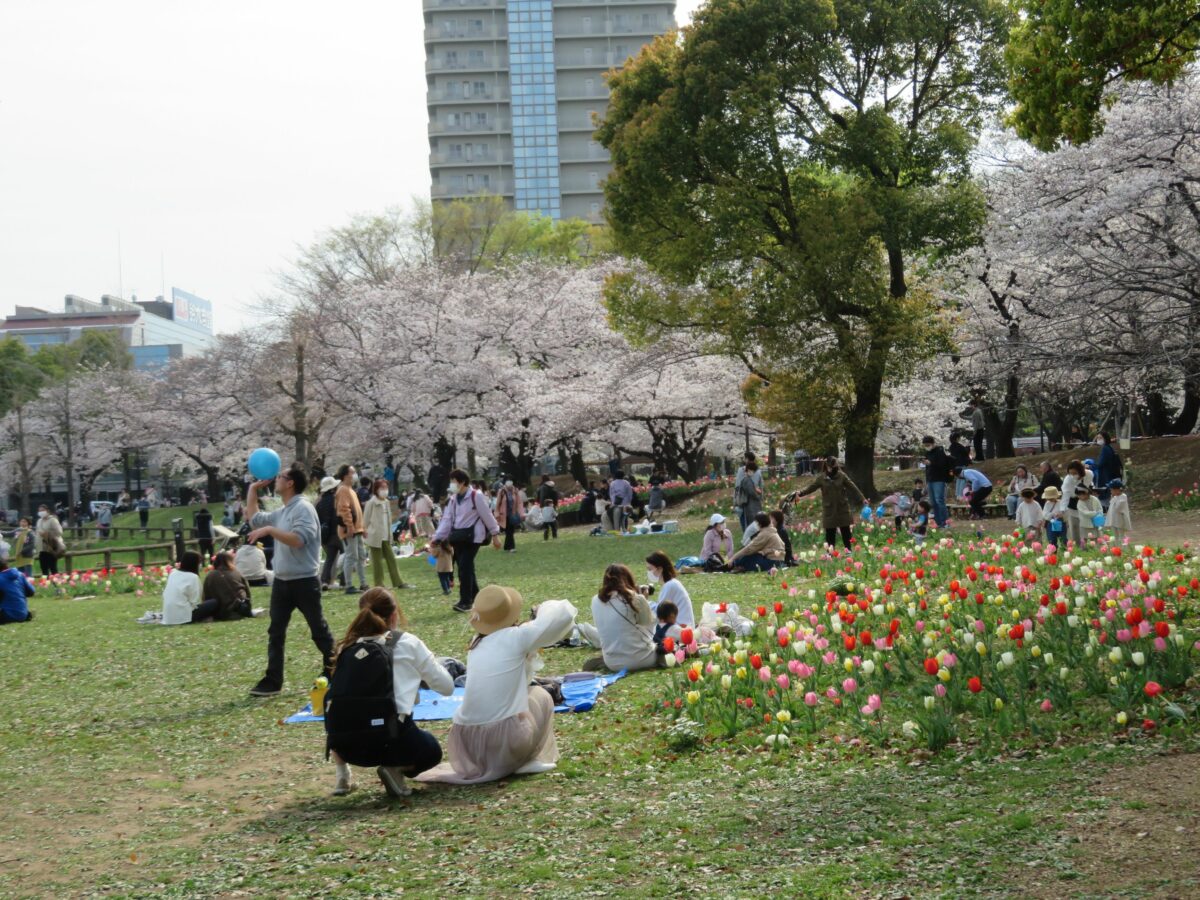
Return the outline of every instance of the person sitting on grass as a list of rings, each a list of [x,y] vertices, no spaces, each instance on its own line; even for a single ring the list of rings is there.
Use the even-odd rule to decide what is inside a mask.
[[[554,702],[544,688],[531,684],[539,649],[554,645],[571,633],[577,610],[566,599],[541,602],[534,619],[519,625],[524,598],[513,588],[490,585],[477,594],[469,621],[477,633],[469,648],[466,662],[467,681],[463,703],[455,714],[447,742],[448,762],[418,777],[420,781],[472,784],[493,781],[515,774],[533,774],[554,770],[559,755],[553,726]]]
[[[661,551],[655,551],[646,557],[647,571],[647,579],[650,584],[663,584],[659,596],[659,602],[671,602],[677,609],[680,626],[694,626],[696,621],[692,603],[689,593],[678,578],[674,564],[668,556]]]
[[[267,568],[265,554],[260,544],[244,543],[236,552],[234,564],[237,569],[246,579],[250,586],[269,586],[273,583],[274,573]]]
[[[715,555],[721,555],[721,564],[724,565],[724,559],[734,553],[734,545],[732,533],[726,526],[726,519],[721,513],[714,513],[710,518],[708,527],[705,532],[700,557],[705,564]]]
[[[252,616],[250,584],[234,564],[234,555],[228,551],[221,551],[214,557],[212,570],[205,577],[202,589],[202,601],[193,613],[194,621],[214,620],[219,621],[231,621]]]
[[[382,734],[383,746],[366,746],[345,735],[329,734],[328,746],[336,768],[335,796],[345,795],[354,789],[349,766],[368,764],[360,761],[369,759],[388,794],[397,798],[412,793],[404,780],[433,768],[442,760],[442,749],[436,737],[415,724],[411,713],[418,701],[421,682],[445,697],[454,693],[453,679],[425,644],[413,634],[401,630],[407,623],[391,592],[381,587],[373,587],[359,597],[359,611],[333,655],[338,662],[346,649],[367,641],[390,647],[393,698],[399,725],[393,734]],[[334,697],[326,705],[330,722],[336,721],[332,709],[338,698]],[[331,691],[336,683],[338,674],[336,662],[331,678]]]
[[[628,567],[614,563],[605,570],[601,586],[591,605],[594,628],[580,629],[590,643],[600,643],[601,656],[584,662],[584,670],[593,671],[605,667],[614,672],[624,669],[631,671],[654,668],[662,665],[662,658],[655,648],[653,637],[654,618],[645,595],[639,590]]]
[[[202,620],[193,618],[201,602],[201,585],[199,577],[201,558],[199,552],[188,550],[183,555],[177,566],[169,574],[163,590],[163,603],[162,624],[167,625],[180,625]]]
[[[656,649],[661,653],[666,654],[665,639],[669,637],[677,643],[681,640],[682,629],[677,623],[678,610],[675,604],[669,601],[660,601],[654,611],[658,622],[653,635],[653,639]]]
[[[731,572],[739,573],[749,571],[766,571],[783,565],[786,551],[783,541],[771,523],[767,514],[760,512],[754,518],[758,528],[750,543],[736,552],[729,560]]]
[[[0,624],[20,623],[32,621],[34,614],[28,607],[28,598],[35,595],[35,588],[28,578],[18,569],[10,568],[7,560],[0,559]]]
[[[773,510],[768,514],[772,524],[784,545],[784,564],[788,566],[794,566],[796,562],[790,535],[785,524],[785,517],[782,510]]]

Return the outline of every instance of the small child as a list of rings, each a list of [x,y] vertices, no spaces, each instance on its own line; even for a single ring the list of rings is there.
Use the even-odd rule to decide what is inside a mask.
[[[542,513],[543,536],[544,540],[549,540],[552,533],[554,539],[557,540],[558,532],[556,505],[557,501],[548,499],[541,509]]]
[[[922,499],[925,499],[926,493],[925,482],[923,478],[918,477],[914,479],[914,486],[911,493],[911,497],[914,508],[919,504]]]
[[[1065,511],[1058,488],[1051,486],[1044,488],[1042,495],[1044,502],[1042,510],[1042,519],[1048,541],[1057,549],[1063,540],[1066,528],[1064,520]]]
[[[535,499],[527,509],[523,524],[526,530],[535,531],[542,528],[545,518],[545,510]]]
[[[431,541],[426,549],[436,559],[436,571],[444,595],[449,595],[454,586],[453,565],[454,552],[452,547],[449,543],[442,541]]]
[[[1034,533],[1041,533],[1044,518],[1042,509],[1038,504],[1036,498],[1036,490],[1032,488],[1025,488],[1020,493],[1021,501],[1018,505],[1015,516],[1016,526],[1024,531],[1025,540],[1030,540]]]
[[[910,533],[913,537],[916,544],[920,545],[923,541],[927,534],[929,517],[932,509],[932,505],[929,501],[922,499],[917,504],[917,512]]]
[[[1118,478],[1109,482],[1108,487],[1111,492],[1111,496],[1105,526],[1111,530],[1113,540],[1118,543],[1124,542],[1132,528],[1130,510],[1128,498],[1124,493],[1124,481]]]
[[[678,609],[674,602],[663,600],[657,604],[656,613],[658,624],[655,630],[653,638],[657,651],[665,653],[664,641],[669,636],[677,642],[680,640],[681,630],[676,624]]]
[[[1073,529],[1077,529],[1077,533],[1073,530],[1071,536],[1077,547],[1085,546],[1089,533],[1094,529],[1098,530],[1094,520],[1099,516],[1103,522],[1103,510],[1099,499],[1093,496],[1090,489],[1085,484],[1081,484],[1076,487],[1075,493],[1078,501],[1072,522]]]

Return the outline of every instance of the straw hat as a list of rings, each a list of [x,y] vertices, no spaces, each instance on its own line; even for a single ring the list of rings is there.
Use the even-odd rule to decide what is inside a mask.
[[[514,589],[495,585],[490,585],[480,590],[475,599],[469,622],[479,634],[486,635],[516,624],[520,617],[523,601],[522,595]]]
[[[1043,490],[1042,495],[1044,499],[1051,500],[1056,500],[1060,499],[1062,495],[1058,488],[1053,486],[1049,486]]]

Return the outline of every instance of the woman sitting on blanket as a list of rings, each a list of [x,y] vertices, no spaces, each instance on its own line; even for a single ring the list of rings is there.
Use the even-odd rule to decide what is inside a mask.
[[[638,589],[630,570],[622,564],[613,564],[606,568],[600,592],[592,599],[592,617],[595,624],[591,627],[579,626],[580,633],[591,643],[601,645],[602,657],[587,661],[584,666],[585,671],[605,667],[615,672],[624,669],[631,671],[661,667],[664,661],[655,646],[653,638],[655,619],[646,598]]]
[[[251,616],[250,587],[246,579],[234,565],[234,554],[228,551],[221,551],[213,558],[213,568],[206,576],[203,583],[202,601],[193,614],[197,622],[211,619],[219,621],[235,620]]]
[[[520,625],[523,597],[514,589],[489,584],[477,594],[469,621],[477,633],[470,645],[467,658],[467,682],[462,704],[455,714],[447,742],[448,762],[419,777],[420,781],[471,784],[497,780],[513,774],[541,773],[554,769],[558,756],[553,723],[554,702],[542,687],[531,684],[538,659],[538,649],[556,644],[571,632],[577,610],[566,600],[545,601],[537,607],[536,618]]]
[[[399,720],[398,736],[388,740],[382,752],[386,762],[377,768],[377,773],[388,794],[398,797],[412,793],[404,781],[437,765],[442,760],[442,750],[434,735],[417,727],[410,715],[418,700],[421,681],[443,696],[453,695],[454,685],[449,674],[423,642],[413,634],[401,631],[392,646],[393,694]],[[385,644],[390,633],[407,624],[392,594],[382,587],[374,587],[363,593],[359,601],[359,612],[333,655],[336,660],[343,649],[356,643],[370,641]],[[348,794],[353,788],[349,766],[338,753],[338,747],[334,744],[330,748],[337,770],[334,796]]]

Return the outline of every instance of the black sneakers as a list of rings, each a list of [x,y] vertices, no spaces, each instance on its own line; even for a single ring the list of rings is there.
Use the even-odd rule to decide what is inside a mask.
[[[282,689],[280,685],[264,677],[249,692],[252,697],[270,697],[279,695]]]
[[[457,603],[452,606],[453,610],[464,613],[468,613],[472,611],[473,606],[465,606],[460,603]]]

